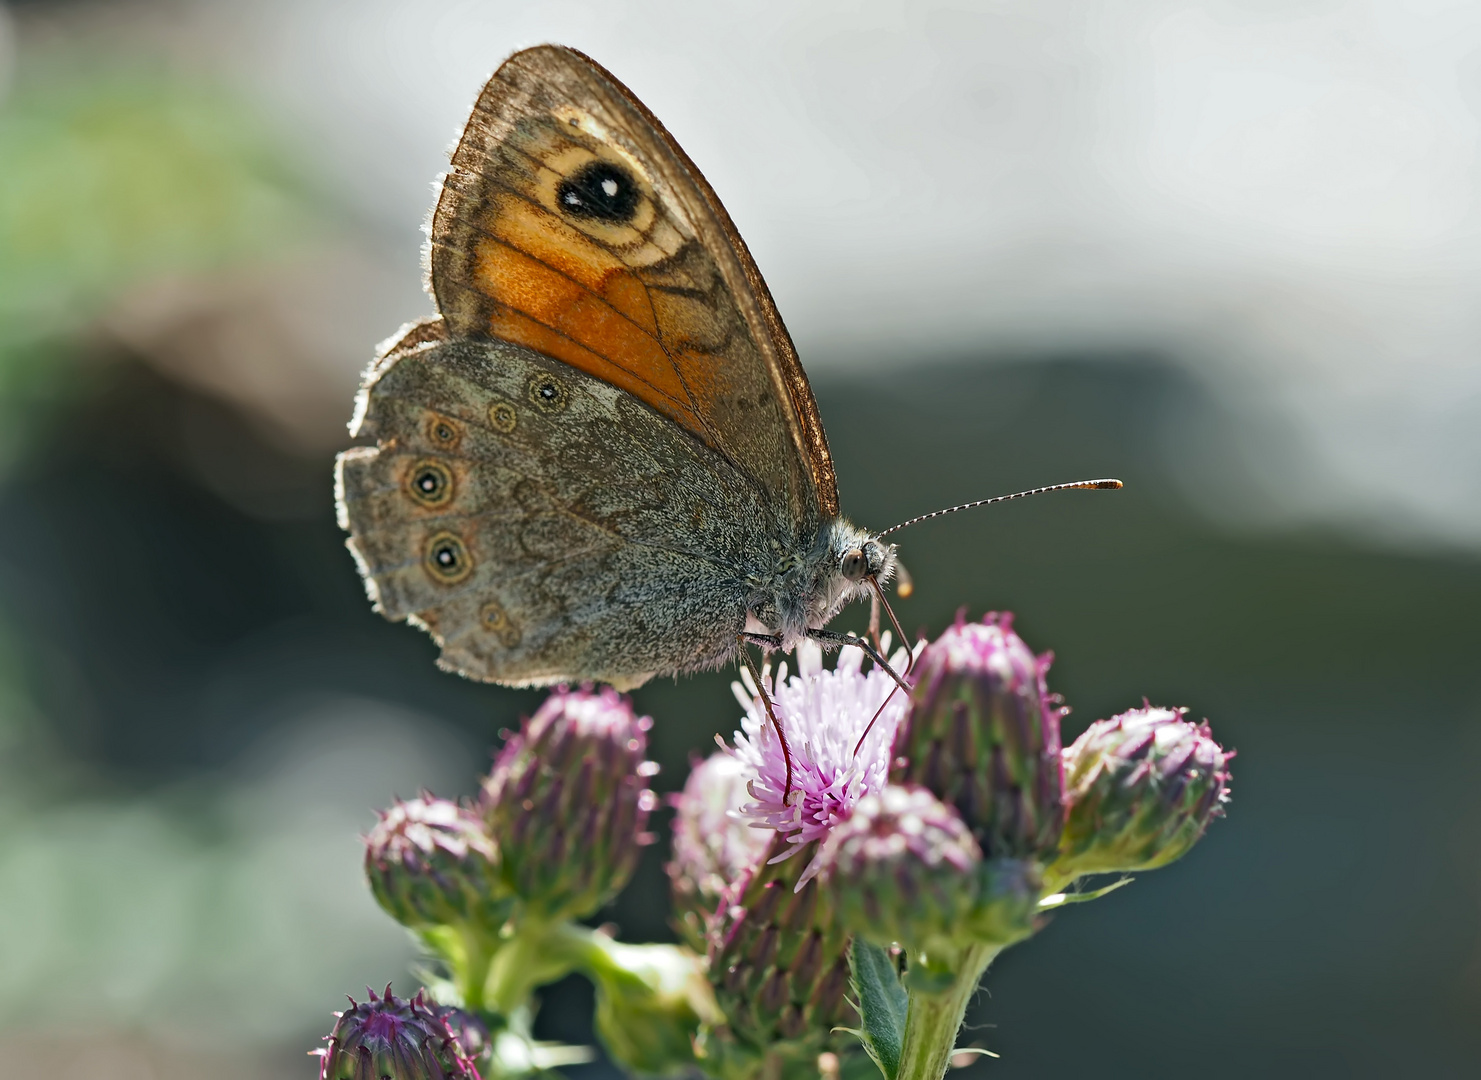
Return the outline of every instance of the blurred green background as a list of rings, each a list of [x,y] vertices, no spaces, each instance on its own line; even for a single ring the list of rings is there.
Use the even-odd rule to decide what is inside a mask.
[[[256,83],[211,58],[235,53],[216,4],[13,4],[0,18],[0,660],[0,1076],[257,1078],[314,1074],[306,1059],[344,993],[391,980],[409,990],[410,946],[361,885],[358,836],[392,795],[470,793],[499,735],[539,698],[439,674],[429,639],[373,615],[333,519],[329,475],[360,368],[378,339],[427,309],[415,281],[415,218],[338,188],[309,122],[262,87],[293,76],[271,68]],[[938,632],[957,610],[1011,609],[1027,642],[1057,655],[1049,680],[1074,709],[1067,732],[1142,701],[1188,706],[1238,751],[1231,813],[1186,860],[1096,904],[1067,912],[997,964],[972,1012],[972,1039],[1003,1056],[970,1066],[975,1076],[1467,1076],[1481,1053],[1481,715],[1480,546],[1438,527],[1429,538],[1281,511],[1259,501],[1275,473],[1311,470],[1299,427],[1270,426],[1163,337],[1087,322],[1073,337],[951,334],[928,323],[862,362],[799,302],[802,339],[851,518],[877,527],[950,502],[1084,476],[1121,476],[1121,494],[1058,496],[928,523],[900,537],[918,592],[897,608],[906,627]],[[738,720],[724,673],[641,688],[665,791]],[[632,940],[666,938],[663,851],[657,847],[608,917]],[[444,33],[461,6],[378,4],[356,9],[316,4],[327,26],[424,18]],[[540,1034],[587,1042],[589,990],[574,979],[549,992]],[[267,36],[301,29],[281,3],[250,25]],[[486,68],[536,31],[487,39]],[[664,81],[677,94],[694,71],[680,64]],[[1244,397],[1283,393],[1255,374]],[[1377,502],[1373,520],[1408,513]]]

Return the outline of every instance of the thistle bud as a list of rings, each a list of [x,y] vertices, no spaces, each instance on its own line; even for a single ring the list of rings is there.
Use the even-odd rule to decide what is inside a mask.
[[[365,872],[373,894],[384,909],[403,925],[413,928],[462,924],[495,934],[507,919],[511,902],[498,877],[498,851],[479,814],[450,801],[429,796],[393,804],[366,837]]]
[[[775,834],[762,860],[728,890],[715,926],[706,966],[716,999],[726,1016],[730,1034],[748,1046],[765,1052],[782,1042],[809,1047],[814,1055],[832,1028],[849,1024],[855,1019],[846,998],[849,976],[847,953],[849,934],[835,914],[831,895],[814,876],[798,887],[816,853],[817,841],[797,846]],[[770,860],[791,853],[781,862]]]
[[[389,984],[381,998],[371,991],[368,1003],[357,1003],[351,998],[351,1009],[337,1015],[335,1027],[326,1039],[328,1047],[315,1052],[321,1057],[320,1080],[481,1080],[474,1064],[436,1007],[425,1003],[420,992],[410,1001],[394,997]]]
[[[636,717],[628,701],[610,688],[572,690],[557,689],[515,735],[510,736],[484,786],[480,805],[485,821],[501,848],[503,880],[533,912],[544,918],[579,918],[595,912],[626,884],[637,864],[642,846],[652,840],[643,830],[657,799],[645,784],[657,767],[643,759],[651,719]]]
[[[861,800],[850,818],[833,829],[819,852],[820,874],[848,928],[883,947],[898,941],[913,950],[930,947],[936,941],[955,938],[976,902],[980,848],[956,813],[925,789],[891,785]]]
[[[1213,739],[1207,723],[1195,724],[1182,718],[1187,710],[1147,707],[1093,723],[1064,753],[1068,810],[1060,855],[1050,871],[1055,881],[1067,881],[1084,874],[1157,869],[1188,852],[1229,799],[1230,757]]]
[[[757,862],[771,840],[772,830],[753,828],[736,814],[750,800],[746,785],[751,770],[734,753],[718,752],[693,767],[681,793],[675,797],[672,842],[673,859],[665,868],[669,876],[677,929],[693,947],[702,952],[705,947],[705,928],[727,887]]]
[[[922,653],[909,712],[897,732],[891,782],[923,786],[956,811],[978,842],[986,858],[1040,858],[1053,854],[1063,826],[1059,721],[1062,711],[1053,706],[1044,681],[1050,657],[1038,658],[1011,629],[1011,615],[989,613],[980,624],[959,620]]]

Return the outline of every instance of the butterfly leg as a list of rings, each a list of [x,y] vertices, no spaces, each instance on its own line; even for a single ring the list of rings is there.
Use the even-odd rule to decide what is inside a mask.
[[[858,647],[865,652],[876,665],[889,674],[898,687],[909,693],[911,688],[884,658],[872,642],[851,632],[846,635],[820,629],[808,629],[808,636],[822,644],[839,646],[850,645]]]
[[[756,644],[769,651],[782,648],[784,638],[779,634],[765,634],[749,632],[744,632],[739,636],[750,643]]]
[[[782,750],[785,766],[784,803],[789,802],[792,789],[793,767],[789,744],[765,687],[762,677],[746,647],[750,641],[766,647],[777,648],[782,644],[781,636],[742,633],[737,635],[737,642],[744,661],[749,670],[770,722],[778,738]]]
[[[897,689],[903,689],[909,694],[910,688],[884,659],[877,648],[865,638],[861,638],[851,633],[846,635],[818,629],[810,629],[807,636],[824,643],[840,645],[853,645],[860,648],[883,670],[889,674],[896,684],[885,698],[857,741],[854,751],[855,757],[886,706],[892,698]]]

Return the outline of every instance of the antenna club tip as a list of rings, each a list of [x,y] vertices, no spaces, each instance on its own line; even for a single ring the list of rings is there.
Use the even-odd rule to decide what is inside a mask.
[[[1091,485],[1097,489],[1115,490],[1123,488],[1124,484],[1120,479],[1108,478],[1094,481]]]

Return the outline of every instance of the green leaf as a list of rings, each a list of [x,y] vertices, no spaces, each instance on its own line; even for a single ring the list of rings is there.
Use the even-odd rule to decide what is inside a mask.
[[[907,993],[898,976],[895,963],[886,950],[855,937],[850,954],[851,985],[863,1026],[854,1032],[862,1041],[866,1051],[880,1069],[886,1080],[897,1080],[909,1006]]]

